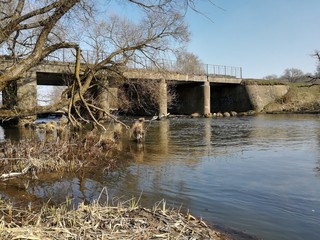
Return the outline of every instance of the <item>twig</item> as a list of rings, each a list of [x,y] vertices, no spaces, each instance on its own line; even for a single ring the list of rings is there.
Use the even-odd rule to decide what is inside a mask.
[[[25,174],[29,171],[32,166],[31,162],[30,164],[29,164],[20,172],[13,172],[5,174],[0,175],[0,179],[4,179],[9,178],[20,176]]]
[[[10,161],[13,160],[11,161],[16,160],[27,160],[27,158],[1,158],[0,161],[8,161],[8,160]]]
[[[114,116],[103,109],[92,104],[89,104],[88,102],[88,106],[89,106],[96,109],[101,111],[107,115],[116,122],[119,123],[125,127],[127,128],[125,129],[130,129],[130,126],[126,125],[126,124],[119,120]]]

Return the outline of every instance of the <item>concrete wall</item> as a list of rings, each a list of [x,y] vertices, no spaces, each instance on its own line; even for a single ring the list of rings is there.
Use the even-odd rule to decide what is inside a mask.
[[[118,88],[108,88],[108,92],[109,92],[108,96],[109,104],[110,109],[113,110],[118,109],[119,106],[118,101]]]
[[[254,110],[259,111],[260,111],[268,104],[276,99],[281,97],[287,93],[289,89],[289,86],[285,85],[260,85],[254,84],[256,85],[246,85],[245,87]]]

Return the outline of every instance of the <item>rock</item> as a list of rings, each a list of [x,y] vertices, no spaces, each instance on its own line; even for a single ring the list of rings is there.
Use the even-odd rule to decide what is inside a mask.
[[[207,118],[212,118],[212,113],[206,113],[204,116]]]
[[[226,117],[230,117],[231,116],[229,112],[224,112],[223,116]]]
[[[230,112],[231,116],[237,116],[238,115],[237,112],[233,111]]]
[[[215,115],[218,117],[223,117],[223,114],[220,112],[219,112]]]
[[[200,114],[198,113],[192,113],[191,116],[193,118],[200,117]]]

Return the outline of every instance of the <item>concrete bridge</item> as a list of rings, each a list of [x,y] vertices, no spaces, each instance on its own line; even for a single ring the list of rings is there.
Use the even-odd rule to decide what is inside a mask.
[[[238,67],[234,67],[213,65],[205,65],[197,72],[181,71],[166,67],[166,71],[162,71],[157,68],[144,64],[137,66],[129,65],[124,74],[127,78],[138,81],[143,80],[157,81],[159,85],[159,114],[166,114],[169,112],[175,114],[190,114],[196,112],[204,114],[221,111],[246,111],[253,108],[245,88],[242,84],[242,69]],[[3,92],[3,104],[6,108],[13,109],[33,109],[37,104],[37,85],[51,85],[55,86],[64,85],[66,80],[74,71],[74,63],[63,61],[54,61],[47,59],[41,64],[33,68],[27,72],[25,78],[18,81],[15,91],[15,96],[9,96]],[[112,85],[112,81],[110,81],[109,90],[102,94],[101,99],[110,102],[116,102],[117,94],[117,90]],[[177,95],[177,103],[168,109],[167,100],[167,95],[168,85],[174,85]],[[0,62],[0,69],[5,67],[8,63]],[[113,93],[111,97],[110,92]]]

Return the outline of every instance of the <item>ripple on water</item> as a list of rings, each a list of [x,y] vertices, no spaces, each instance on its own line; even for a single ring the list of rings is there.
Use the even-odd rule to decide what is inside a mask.
[[[145,144],[141,148],[131,143],[125,143],[119,157],[125,160],[126,165],[120,170],[112,175],[99,171],[87,176],[80,182],[80,176],[73,177],[67,176],[59,180],[36,186],[33,195],[49,195],[53,198],[65,199],[64,194],[71,194],[74,198],[91,200],[98,197],[104,187],[108,188],[108,198],[123,196],[127,199],[142,194],[141,200],[143,204],[151,206],[157,201],[163,199],[179,208],[187,209],[210,222],[228,226],[252,233],[266,239],[300,239],[317,240],[320,234],[320,174],[315,173],[315,169],[320,167],[320,117],[308,115],[260,115],[252,117],[240,117],[225,119],[172,119],[164,121],[153,122],[148,130]],[[102,199],[107,200],[107,196],[103,194]]]

